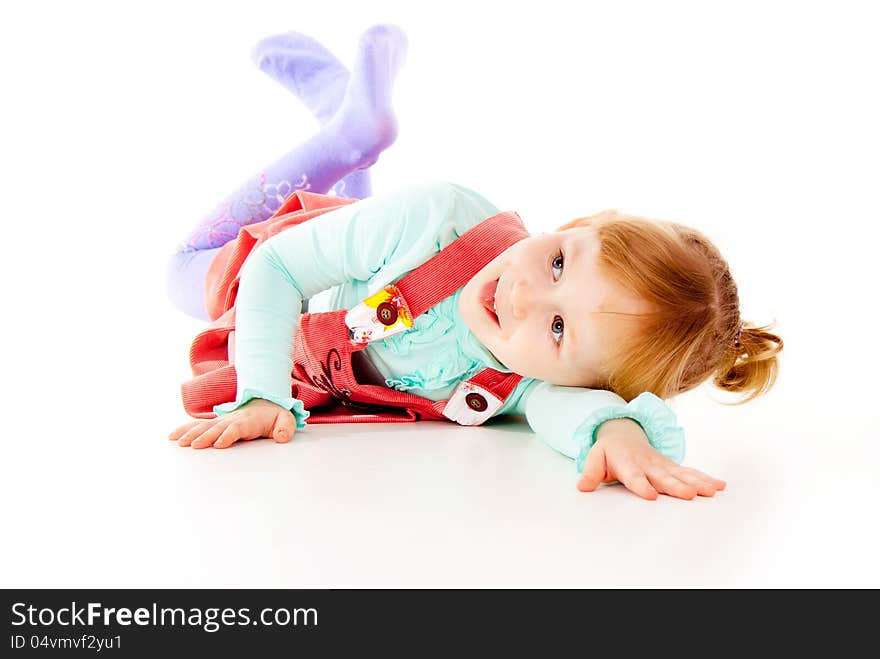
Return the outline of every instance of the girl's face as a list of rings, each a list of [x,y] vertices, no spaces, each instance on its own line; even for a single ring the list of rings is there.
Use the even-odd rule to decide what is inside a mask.
[[[530,236],[511,246],[483,268],[464,287],[459,299],[459,311],[468,328],[499,361],[515,373],[559,385],[596,388],[603,386],[606,376],[597,367],[611,338],[603,331],[595,312],[608,311],[637,314],[649,311],[646,304],[603,276],[598,267],[599,241],[592,227],[577,227],[563,231]]]

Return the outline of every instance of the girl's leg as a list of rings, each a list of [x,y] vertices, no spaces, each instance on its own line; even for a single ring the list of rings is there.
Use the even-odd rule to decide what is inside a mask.
[[[180,251],[174,254],[169,260],[166,267],[166,290],[169,298],[175,307],[192,317],[202,320],[211,320],[205,307],[205,298],[206,276],[210,265],[220,248],[211,249]]]
[[[380,25],[369,29],[361,38],[354,68],[337,111],[317,133],[270,166],[225,200],[200,223],[171,259],[167,272],[169,294],[175,305],[188,314],[201,319],[208,319],[204,304],[204,276],[217,248],[236,237],[240,227],[269,218],[288,195],[297,188],[324,194],[336,183],[353,172],[367,168],[376,162],[381,152],[395,140],[397,128],[390,101],[392,84],[405,56],[406,37],[397,27]],[[195,250],[206,254],[191,255]]]
[[[355,171],[364,169],[376,162],[380,153],[396,139],[397,126],[391,107],[391,94],[393,82],[405,54],[406,38],[398,28],[380,25],[370,29],[361,36],[354,68],[336,111],[315,135],[270,166],[221,203],[218,208],[199,224],[186,242],[191,249],[203,249],[221,246],[236,236],[241,226],[264,220],[270,216],[290,193],[297,189],[325,193],[341,179]]]
[[[317,41],[305,35],[293,31],[264,38],[256,45],[252,53],[252,59],[258,68],[298,97],[313,114],[321,126],[325,125],[337,112],[342,102],[349,79],[349,72],[333,54]],[[329,194],[363,199],[371,195],[371,182],[368,168],[351,173],[334,185]]]

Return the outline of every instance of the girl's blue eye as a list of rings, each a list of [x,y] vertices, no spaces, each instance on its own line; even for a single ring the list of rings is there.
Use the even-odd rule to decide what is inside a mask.
[[[551,263],[551,267],[554,271],[559,270],[559,275],[555,275],[556,280],[561,276],[561,272],[563,268],[564,260],[564,256],[560,251],[560,254],[555,257]]]
[[[564,328],[564,324],[563,319],[559,316],[555,316],[553,321],[551,325],[551,331],[558,345],[561,341],[562,337]]]

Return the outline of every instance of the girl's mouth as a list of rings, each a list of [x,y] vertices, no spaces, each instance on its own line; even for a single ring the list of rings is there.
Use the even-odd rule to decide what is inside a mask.
[[[488,315],[496,325],[500,327],[500,322],[497,315],[495,296],[497,289],[499,280],[495,280],[484,284],[479,294],[479,300]]]

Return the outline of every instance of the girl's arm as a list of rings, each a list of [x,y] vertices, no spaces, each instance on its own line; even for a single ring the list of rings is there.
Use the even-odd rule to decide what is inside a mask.
[[[248,259],[242,269],[236,305],[235,363],[238,385],[236,402],[214,408],[219,414],[231,411],[254,397],[265,398],[294,411],[301,429],[309,412],[292,408],[294,399],[290,399],[293,339],[303,300],[337,285],[360,282],[364,297],[418,266],[481,220],[498,211],[478,195],[453,184],[429,183],[406,187],[386,196],[374,197],[343,207],[279,233],[266,241]]]
[[[623,398],[609,391],[560,386],[541,382],[529,387],[523,408],[530,426],[545,443],[575,461],[578,472],[583,474],[577,486],[583,491],[592,491],[601,482],[619,481],[644,498],[653,499],[660,492],[690,499],[697,495],[710,496],[725,484],[700,472],[679,466],[685,455],[685,431],[678,425],[674,412],[659,398],[648,392],[644,392],[627,404]]]
[[[595,441],[586,456],[581,477],[577,485],[579,490],[587,492],[595,490],[600,483],[619,481],[632,491],[645,499],[654,500],[661,493],[685,499],[692,499],[698,495],[710,497],[726,487],[726,483],[694,469],[680,466],[645,442],[645,434],[636,422],[627,418],[608,420],[600,425]]]
[[[679,426],[674,412],[659,398],[648,392],[644,392],[627,404],[623,398],[612,392],[604,390],[562,386],[540,382],[532,388],[524,405],[525,414],[530,426],[543,441],[556,450],[575,460],[578,471],[582,470],[588,452],[596,441],[600,426],[606,421],[622,418],[628,418],[636,422],[644,431],[651,446],[673,461],[679,463],[683,460],[685,452],[685,431]]]

